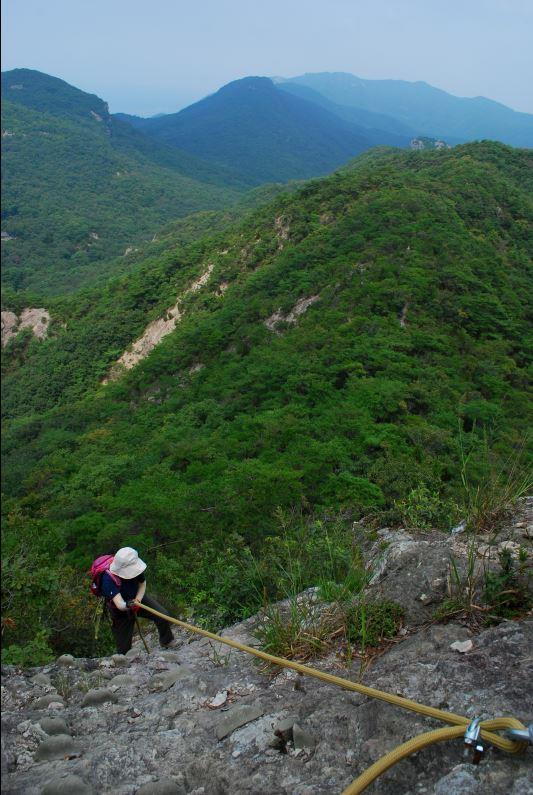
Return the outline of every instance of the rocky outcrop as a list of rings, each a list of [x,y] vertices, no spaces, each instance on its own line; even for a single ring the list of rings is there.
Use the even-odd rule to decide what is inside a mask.
[[[49,324],[51,319],[48,311],[43,308],[33,308],[29,307],[22,310],[20,316],[9,310],[3,310],[1,313],[1,341],[2,347],[5,347],[10,339],[26,328],[30,329],[36,338],[41,340],[47,337]]]
[[[119,359],[112,369],[107,379],[103,383],[117,379],[124,370],[128,370],[132,368],[149,354],[163,338],[173,331],[182,318],[182,302],[184,298],[200,290],[208,281],[215,265],[209,264],[205,271],[190,286],[176,302],[173,306],[168,309],[164,316],[155,320],[148,325],[143,333]]]
[[[441,724],[286,669],[263,671],[250,656],[209,640],[180,634],[177,649],[159,650],[152,635],[150,655],[138,644],[126,655],[93,660],[64,655],[51,665],[29,671],[5,668],[3,680],[3,792],[9,795],[55,795],[63,793],[214,795],[276,793],[280,795],[322,795],[338,793],[383,754],[410,738]],[[464,566],[465,541],[458,537],[384,529],[367,535],[366,548],[373,572],[368,596],[371,600],[383,595],[401,602],[406,616],[400,632],[365,669],[357,655],[352,663],[336,651],[312,663],[316,667],[371,686],[470,717],[512,715],[527,723],[531,718],[530,685],[533,675],[533,620],[507,621],[476,631],[466,622],[434,623],[432,610],[445,593],[450,553]],[[380,795],[430,794],[451,795],[524,795],[531,792],[531,750],[520,756],[510,756],[489,747],[478,767],[464,759],[461,741],[433,746],[391,768],[369,790]],[[254,646],[254,629],[262,617],[255,616],[224,631],[223,635]],[[523,517],[509,525],[495,545],[507,544],[513,538],[528,547],[530,529]],[[317,605],[316,588],[303,595]],[[354,525],[354,532],[361,541],[362,526]]]
[[[314,295],[309,297],[299,299],[293,308],[285,315],[279,310],[275,312],[264,321],[264,325],[271,331],[276,331],[277,325],[281,322],[292,324],[297,323],[299,317],[306,312],[309,307],[319,300],[320,295]]]
[[[360,772],[397,744],[436,725],[432,721],[309,678],[295,687],[299,677],[289,670],[267,677],[248,656],[232,651],[224,658],[215,655],[208,640],[195,640],[174,651],[145,653],[138,647],[123,659],[77,660],[74,667],[48,666],[44,671],[65,695],[65,702],[51,685],[35,682],[32,674],[9,669],[4,675],[4,775],[2,792],[12,795],[70,792],[111,792],[121,795],[164,792],[186,794],[275,793],[282,795],[322,795],[341,792]],[[533,634],[533,624],[505,621],[472,637],[472,650],[461,654],[451,647],[458,639],[468,639],[468,629],[457,625],[433,626],[400,640],[365,673],[364,683],[470,716],[512,714],[524,719],[531,718],[527,708]],[[461,743],[435,746],[394,767],[373,786],[374,793],[504,793],[520,795],[529,791],[530,756],[515,758],[491,749],[478,767],[464,762]],[[357,680],[358,667],[341,669],[334,655],[318,663],[319,667]],[[240,636],[250,641],[250,622],[235,628]],[[47,706],[42,703],[43,696],[54,697]]]

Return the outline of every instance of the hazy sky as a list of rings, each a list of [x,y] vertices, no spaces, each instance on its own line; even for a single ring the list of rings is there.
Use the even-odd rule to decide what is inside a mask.
[[[145,115],[174,111],[215,90],[226,82],[248,75],[293,76],[306,72],[347,71],[365,78],[392,78],[422,80],[460,96],[484,95],[522,111],[533,112],[533,0],[2,0],[2,68],[29,67],[55,75],[108,101],[113,112],[121,111]]]

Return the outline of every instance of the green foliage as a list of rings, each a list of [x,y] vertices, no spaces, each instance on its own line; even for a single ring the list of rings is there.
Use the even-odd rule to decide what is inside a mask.
[[[438,493],[430,491],[426,485],[421,485],[410,491],[405,499],[396,502],[396,507],[400,513],[402,521],[407,527],[414,528],[429,529],[436,526],[441,526],[447,521],[443,514],[444,506]]]
[[[258,641],[261,649],[268,653],[288,659],[306,660],[322,655],[332,646],[333,638],[338,636],[343,624],[335,610],[326,610],[306,600],[290,597],[287,606],[271,605],[266,606],[261,621],[254,631],[254,635]]]
[[[511,550],[504,548],[498,552],[498,568],[494,566],[486,552],[483,567],[478,559],[478,541],[473,533],[468,542],[466,565],[460,568],[460,562],[452,557],[450,568],[450,581],[449,594],[435,612],[435,620],[442,621],[461,614],[473,625],[484,625],[500,618],[512,619],[526,614],[533,604],[530,582],[527,551],[520,548],[517,561],[513,557]]]
[[[528,582],[527,553],[522,555],[518,562],[514,561],[510,550],[504,548],[499,554],[499,570],[486,572],[484,586],[484,600],[489,607],[491,614],[501,617],[511,619],[526,614],[533,604],[533,596]]]
[[[336,114],[316,103],[282,90],[267,77],[247,77],[230,83],[214,94],[177,113],[144,119],[137,117],[123,117],[148,136],[218,164],[222,163],[238,171],[250,184],[257,185],[265,182],[308,178],[330,172],[358,153],[377,145],[406,146],[409,137],[384,130],[377,125],[360,125],[356,120],[340,119]]]
[[[317,585],[322,598],[334,600],[349,599],[365,586],[367,578],[349,523],[339,517],[324,521],[304,516],[296,512],[286,513],[278,509],[275,514],[276,532],[255,544],[253,550],[238,534],[231,534],[217,545],[211,540],[188,549],[186,556],[170,547],[155,552],[153,586],[164,603],[198,623],[214,629],[223,627],[254,614],[267,602],[296,597],[299,592]]]
[[[230,172],[159,144],[110,116],[102,100],[78,90],[59,80],[30,70],[14,70],[2,76],[2,128],[4,132],[2,151],[2,229],[10,234],[12,240],[2,241],[3,282],[16,290],[30,290],[50,295],[60,294],[107,279],[111,273],[127,270],[131,260],[124,252],[147,240],[163,223],[199,210],[221,208],[233,203],[245,188]],[[109,268],[105,261],[120,254],[120,258]],[[11,81],[24,87],[20,90],[10,90]]]
[[[373,602],[362,600],[355,604],[349,616],[348,621],[347,635],[350,641],[354,641],[363,644],[363,648],[378,646],[384,640],[394,637],[398,632],[401,626],[404,613],[403,608],[396,602],[387,599]]]
[[[24,668],[41,666],[45,665],[53,660],[55,655],[49,644],[49,633],[45,630],[37,630],[34,637],[23,645],[12,644],[2,649],[2,664],[11,665]]]
[[[334,538],[330,518],[342,513],[344,525],[375,511],[396,512],[404,504],[415,519],[449,529],[450,508],[463,497],[462,450],[479,451],[486,438],[498,469],[518,445],[529,420],[528,369],[531,348],[528,322],[531,254],[530,154],[486,142],[436,153],[374,152],[341,174],[312,182],[197,240],[186,225],[174,231],[183,238],[136,264],[135,271],[100,288],[57,301],[50,339],[9,345],[5,354],[3,466],[6,553],[30,592],[28,638],[20,620],[23,602],[17,601],[17,628],[6,642],[26,643],[43,617],[46,584],[52,603],[61,603],[57,582],[68,582],[97,555],[128,542],[147,558],[162,598],[192,609],[205,623],[226,623],[253,611],[266,595],[277,599],[284,568],[298,587],[319,586],[332,595],[337,585],[357,592],[362,580],[349,529]],[[119,355],[209,267],[213,270],[207,285],[182,299],[182,320],[145,360],[114,383],[101,384]],[[475,490],[486,475],[475,451],[469,458],[469,481]],[[289,318],[300,298],[319,297],[293,323]],[[74,626],[52,643],[70,643],[77,631]],[[43,571],[72,573],[42,580],[33,574]],[[287,319],[271,328],[264,323],[277,313]],[[524,449],[519,470],[526,469],[528,449]],[[202,218],[198,230],[203,232],[210,219]]]
[[[467,527],[474,532],[493,532],[512,511],[521,497],[530,493],[533,486],[533,474],[528,462],[527,436],[521,437],[507,457],[497,456],[489,445],[486,430],[481,437],[469,440],[469,449],[465,449],[464,436],[460,434],[461,452],[462,513],[466,518]]]

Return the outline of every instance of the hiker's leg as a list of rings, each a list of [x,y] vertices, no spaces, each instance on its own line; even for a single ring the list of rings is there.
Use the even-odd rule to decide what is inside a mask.
[[[117,649],[117,653],[124,654],[131,649],[135,620],[129,613],[129,611],[120,611],[111,607],[112,627],[112,631],[115,638]]]
[[[173,639],[173,634],[169,622],[163,619],[153,615],[147,611],[143,611],[142,607],[138,614],[141,617],[150,619],[156,624],[158,631],[160,644],[164,646],[169,644]],[[168,616],[168,611],[153,598],[145,594],[142,600],[142,604],[146,604],[147,606]]]

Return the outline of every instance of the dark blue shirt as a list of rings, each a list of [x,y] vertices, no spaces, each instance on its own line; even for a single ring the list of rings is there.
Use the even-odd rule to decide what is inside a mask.
[[[140,583],[145,582],[145,577],[144,573],[132,579],[120,579],[121,585],[117,585],[108,573],[104,572],[101,581],[101,589],[102,593],[107,599],[111,599],[115,596],[120,593],[125,602],[135,599]]]

